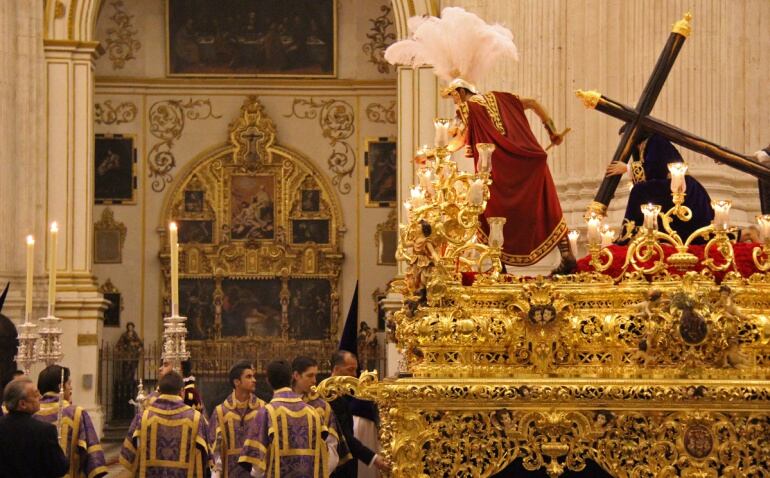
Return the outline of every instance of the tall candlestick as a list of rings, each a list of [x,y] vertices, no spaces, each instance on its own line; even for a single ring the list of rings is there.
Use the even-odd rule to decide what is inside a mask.
[[[491,157],[495,149],[495,145],[492,143],[477,143],[476,145],[479,155],[477,166],[477,171],[481,173],[490,172],[491,170]]]
[[[438,118],[434,120],[435,134],[435,147],[445,147],[448,143],[449,134],[449,130],[451,125],[451,120],[446,118]]]
[[[580,232],[576,230],[572,230],[568,232],[568,237],[571,251],[574,256],[577,257],[578,251],[577,241],[580,235]]]
[[[671,193],[684,193],[686,189],[685,175],[688,169],[687,163],[682,162],[674,162],[667,165],[669,171],[671,176]]]
[[[765,242],[770,241],[770,215],[761,215],[756,217],[758,227],[759,237],[760,242]]]
[[[606,224],[601,227],[601,247],[603,248],[608,246],[612,244],[615,239],[615,231]]]
[[[172,317],[178,316],[178,306],[179,302],[178,289],[178,253],[177,230],[177,226],[175,222],[171,222],[169,226],[170,255],[171,257],[171,313]]]
[[[32,305],[33,279],[34,267],[34,247],[35,241],[32,235],[28,235],[26,240],[27,242],[27,262],[26,275],[25,308],[25,322],[29,322],[31,317]]]
[[[723,230],[728,228],[729,220],[729,213],[731,206],[731,201],[727,200],[717,200],[712,202],[712,207],[715,213],[713,223],[715,228]]]
[[[659,205],[655,205],[651,203],[649,203],[641,206],[641,210],[644,216],[644,222],[643,226],[649,230],[655,229],[657,226],[657,221],[661,208]]]
[[[593,214],[587,219],[587,235],[588,243],[591,245],[599,244],[601,240],[601,235],[600,231],[601,219],[597,215]]]
[[[55,314],[56,289],[57,261],[57,246],[58,226],[56,222],[52,222],[50,227],[49,240],[49,245],[50,249],[49,254],[49,273],[48,296],[48,316],[51,317]]]

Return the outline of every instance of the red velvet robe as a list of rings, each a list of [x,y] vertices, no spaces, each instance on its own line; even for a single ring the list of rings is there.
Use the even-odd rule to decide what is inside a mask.
[[[526,266],[536,263],[549,253],[566,234],[567,230],[553,180],[547,164],[547,155],[531,131],[523,106],[517,96],[503,92],[492,92],[484,95],[475,95],[459,107],[459,112],[466,126],[466,143],[473,146],[474,163],[478,162],[478,153],[474,145],[478,143],[494,143],[496,148],[492,156],[492,183],[490,187],[490,198],[481,219],[483,237],[485,240],[489,230],[486,217],[506,217],[502,262],[516,266]]]

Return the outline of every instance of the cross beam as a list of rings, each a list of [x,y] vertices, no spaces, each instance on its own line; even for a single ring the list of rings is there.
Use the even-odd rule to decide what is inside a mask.
[[[612,161],[627,163],[631,155],[634,146],[640,137],[642,120],[651,112],[662,88],[685,41],[691,31],[690,21],[693,16],[687,12],[673,27],[667,42],[641,95],[630,119],[613,156]],[[607,208],[620,182],[620,176],[605,177],[589,209],[602,215],[606,215]]]

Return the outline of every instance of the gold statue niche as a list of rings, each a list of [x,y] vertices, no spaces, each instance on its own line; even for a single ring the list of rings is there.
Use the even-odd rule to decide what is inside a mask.
[[[167,198],[162,213],[160,258],[164,275],[163,312],[167,316],[169,307],[169,252],[165,225],[175,220],[179,228],[180,258],[180,314],[187,317],[188,343],[192,354],[198,357],[219,357],[206,364],[201,372],[217,370],[225,365],[218,362],[229,356],[254,357],[257,362],[284,355],[284,351],[322,358],[335,349],[339,317],[339,279],[344,255],[341,250],[343,227],[341,207],[332,187],[323,174],[305,157],[276,143],[276,128],[256,97],[250,97],[244,102],[239,116],[231,124],[227,143],[205,152],[190,166]]]

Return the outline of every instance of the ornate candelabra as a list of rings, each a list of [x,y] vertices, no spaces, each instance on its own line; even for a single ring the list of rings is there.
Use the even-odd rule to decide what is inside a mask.
[[[753,262],[758,269],[763,272],[770,270],[770,215],[761,215],[756,217],[759,235],[759,241],[763,244],[759,247],[753,249],[752,254]]]
[[[40,339],[38,343],[37,360],[44,362],[47,366],[55,364],[61,361],[63,357],[61,338],[63,333],[60,325],[61,319],[51,315],[39,319],[40,325],[40,329],[39,333]]]
[[[24,323],[19,326],[18,344],[17,353],[15,360],[25,375],[29,375],[33,364],[37,361],[37,350],[36,346],[39,336],[36,331],[37,325],[29,321],[28,313]]]
[[[128,401],[128,403],[134,406],[136,410],[136,414],[140,414],[144,410],[145,404],[147,397],[144,390],[142,378],[140,376],[138,384],[137,393],[135,398]]]
[[[189,359],[190,354],[186,347],[186,318],[172,313],[172,316],[164,318],[163,346],[163,350],[161,358],[164,362],[169,361],[174,370],[180,370],[182,361]]]

